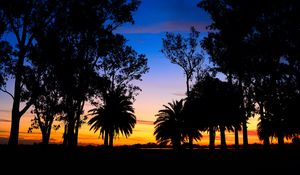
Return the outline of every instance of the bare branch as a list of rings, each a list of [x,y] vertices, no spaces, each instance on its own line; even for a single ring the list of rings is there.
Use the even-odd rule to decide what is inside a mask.
[[[0,88],[1,91],[8,94],[14,101],[14,96],[9,92],[5,89]]]

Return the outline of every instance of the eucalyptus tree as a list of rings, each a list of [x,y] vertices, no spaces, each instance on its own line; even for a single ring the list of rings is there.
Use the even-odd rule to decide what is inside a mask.
[[[26,72],[30,71],[31,67],[30,66],[31,58],[29,57],[30,49],[35,44],[35,37],[42,31],[52,24],[55,12],[56,5],[56,1],[40,0],[42,1],[30,0],[4,0],[0,2],[0,12],[1,18],[6,26],[5,31],[13,36],[16,42],[12,44],[11,40],[7,39],[7,42],[11,42],[13,54],[10,59],[12,63],[10,68],[12,77],[14,80],[14,89],[13,93],[6,91],[13,99],[11,126],[9,141],[9,145],[18,145],[18,139],[20,119],[31,106],[36,98],[35,92],[30,92],[27,87],[29,83],[27,78]],[[26,104],[21,105],[22,101]]]
[[[186,86],[186,93],[189,98],[190,94],[190,84],[194,77],[195,79],[195,74],[197,71],[201,71],[204,57],[200,50],[199,44],[200,44],[199,38],[200,36],[200,32],[199,32],[193,27],[191,27],[191,30],[188,37],[183,37],[185,36],[181,34],[167,33],[166,34],[165,38],[162,39],[163,43],[162,53],[164,54],[166,58],[170,60],[170,62],[179,66],[183,69],[186,78],[185,82]],[[192,149],[193,141],[193,139],[192,132],[189,141],[190,148]],[[191,120],[190,122],[191,126],[189,127],[195,127],[193,126],[192,126],[194,122]]]
[[[212,24],[207,28],[210,30],[202,45],[207,50],[213,61],[219,67],[221,71],[228,75],[228,81],[236,80],[244,90],[244,97],[241,101],[242,106],[246,112],[252,107],[252,111],[255,103],[259,105],[260,116],[261,122],[259,128],[264,128],[263,125],[266,126],[264,137],[264,143],[268,146],[270,134],[267,128],[274,128],[270,132],[277,138],[280,145],[284,145],[283,138],[287,129],[288,117],[286,111],[289,101],[296,97],[299,91],[299,83],[297,83],[297,77],[299,77],[298,51],[299,45],[299,34],[295,31],[299,29],[299,23],[295,18],[299,12],[300,2],[292,1],[232,1],[226,0],[218,1],[210,0],[200,1],[199,6],[209,13],[212,19]],[[243,125],[243,131],[246,131],[246,125]],[[244,138],[248,132],[244,132]],[[247,143],[245,139],[243,144]]]
[[[133,23],[132,12],[136,10],[140,2],[138,1],[98,1],[90,0],[84,1],[73,0],[60,2],[53,24],[41,33],[39,39],[40,46],[44,52],[42,58],[46,60],[48,65],[51,65],[57,81],[63,105],[63,112],[65,115],[66,130],[64,143],[71,146],[76,146],[78,141],[78,134],[84,107],[86,101],[91,100],[98,92],[99,86],[105,86],[103,80],[104,80],[99,73],[100,66],[98,64],[102,58],[108,55],[116,45],[117,42],[114,31],[121,25],[125,23]]]
[[[187,102],[191,115],[197,116],[198,129],[202,131],[208,131],[210,136],[210,141],[209,145],[210,149],[214,149],[215,145],[215,132],[219,129],[221,136],[221,147],[226,148],[225,130],[232,131],[234,127],[240,127],[242,122],[241,112],[240,105],[241,91],[238,86],[231,84],[227,82],[223,82],[216,78],[207,75],[202,79],[198,80],[191,90],[191,98]]]

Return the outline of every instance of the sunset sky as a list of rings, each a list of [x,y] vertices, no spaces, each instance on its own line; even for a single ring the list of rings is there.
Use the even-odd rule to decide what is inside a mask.
[[[176,65],[170,63],[163,55],[160,51],[162,48],[162,38],[166,32],[178,32],[184,34],[188,32],[191,26],[194,26],[197,30],[201,32],[201,37],[206,35],[205,27],[210,23],[210,19],[206,13],[196,6],[199,0],[142,0],[140,7],[134,14],[135,25],[124,25],[116,31],[123,34],[128,40],[128,44],[138,52],[146,55],[148,59],[148,63],[150,70],[143,78],[143,82],[136,82],[142,90],[134,103],[135,112],[137,117],[137,124],[131,136],[126,139],[122,137],[116,139],[114,143],[118,145],[156,142],[153,135],[154,127],[153,122],[156,118],[155,115],[162,106],[173,100],[184,98],[185,88],[185,84],[184,75],[181,69]],[[0,143],[6,143],[9,135],[11,114],[12,100],[7,94],[0,92]],[[19,137],[20,143],[31,143],[41,141],[41,136],[38,130],[34,130],[34,133],[28,134],[27,132],[32,116],[29,110],[22,118]],[[84,125],[79,134],[79,143],[84,144],[101,144],[104,142],[99,138],[99,134],[89,130],[89,126]],[[256,134],[256,129],[257,117],[249,121],[248,129],[250,143],[260,143]],[[52,131],[51,136],[51,142],[62,142],[62,128],[58,131]],[[232,144],[234,141],[233,133],[229,133],[226,138],[227,144]],[[12,92],[14,81],[10,80],[7,86],[8,90]],[[205,134],[202,140],[199,144],[208,144],[208,139]],[[240,134],[240,143],[242,143],[242,134]],[[219,144],[218,136],[215,143]],[[86,109],[92,108],[87,104]],[[204,63],[208,64],[207,59]]]

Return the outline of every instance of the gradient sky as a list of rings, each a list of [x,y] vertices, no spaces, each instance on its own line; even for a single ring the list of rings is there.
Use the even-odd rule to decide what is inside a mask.
[[[128,45],[132,46],[138,53],[146,54],[150,71],[143,78],[143,82],[135,82],[141,87],[142,91],[136,98],[134,105],[136,115],[138,121],[132,135],[127,139],[120,136],[115,142],[116,145],[156,142],[153,135],[154,127],[153,122],[156,118],[155,115],[162,106],[173,100],[184,98],[185,88],[185,84],[184,75],[181,69],[176,65],[170,63],[163,55],[160,51],[162,48],[162,39],[167,31],[186,34],[192,25],[200,32],[202,37],[206,35],[205,27],[210,23],[210,19],[206,13],[196,6],[199,0],[142,0],[140,7],[134,14],[135,24],[131,25],[127,24],[118,29],[117,32],[124,34],[128,41]],[[12,101],[8,95],[0,92],[0,143],[7,143],[10,127]],[[33,117],[29,110],[21,119],[20,134],[20,143],[30,143],[39,141],[41,138],[40,132],[36,130],[31,134],[27,134],[27,130],[30,125],[30,121]],[[79,143],[84,144],[101,144],[104,142],[99,138],[99,134],[89,130],[89,126],[85,126],[80,130],[79,139]],[[256,133],[256,126],[257,118],[249,120],[249,143],[259,143]],[[62,130],[51,132],[51,142],[62,142]],[[229,133],[226,137],[228,145],[234,142],[233,133]],[[200,144],[207,144],[208,140],[207,135],[205,134]],[[13,84],[10,80],[7,86],[11,92],[13,88]],[[240,143],[242,143],[242,136],[240,133]],[[217,137],[216,143],[219,144],[219,137]],[[86,106],[86,109],[91,108],[91,106]]]

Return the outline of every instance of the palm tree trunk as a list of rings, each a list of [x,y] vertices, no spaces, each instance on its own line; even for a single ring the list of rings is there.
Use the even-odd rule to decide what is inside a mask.
[[[226,149],[227,145],[226,144],[225,129],[225,126],[224,125],[220,125],[220,130],[221,144],[221,149]]]
[[[235,148],[238,149],[239,149],[239,135],[238,130],[239,126],[235,126],[234,130],[235,138]]]
[[[108,147],[109,145],[108,146],[109,135],[108,131],[105,131],[104,140],[104,147]]]
[[[210,126],[209,129],[209,139],[210,137],[209,144],[209,148],[210,150],[214,150],[215,146],[215,130],[213,126]]]

